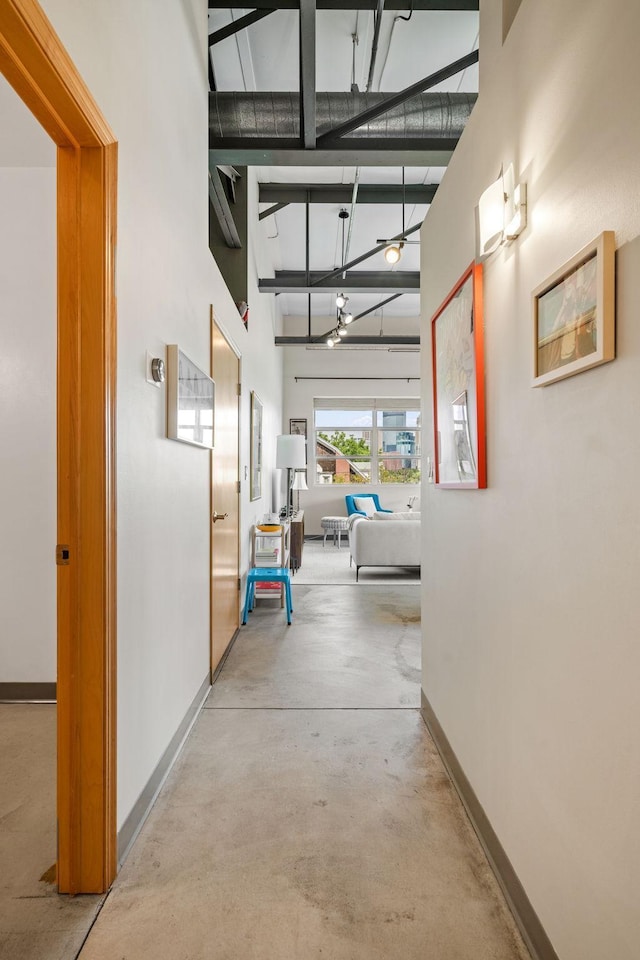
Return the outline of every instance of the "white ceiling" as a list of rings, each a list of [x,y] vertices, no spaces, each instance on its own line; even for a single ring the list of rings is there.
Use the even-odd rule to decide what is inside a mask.
[[[478,40],[478,12],[415,11],[408,22],[391,10],[383,14],[372,90],[390,93],[404,88],[476,49]],[[299,89],[298,12],[279,9],[258,22],[213,46],[213,60],[217,90],[260,91],[290,91]],[[362,92],[366,89],[373,34],[374,12],[318,11],[316,22],[316,90],[349,92],[353,77]],[[260,223],[272,257],[273,270],[305,270],[305,212],[303,204],[292,204]],[[342,264],[342,226],[338,204],[310,204],[310,269],[328,271]],[[403,205],[359,204],[353,213],[352,236],[346,259],[351,260],[376,245],[376,240],[393,236],[403,229]],[[356,167],[258,167],[260,182],[354,183]],[[408,244],[398,265],[390,268],[381,253],[357,266],[356,270],[419,270],[419,244]],[[360,169],[360,183],[402,183],[400,167],[364,167]],[[476,92],[478,88],[477,64],[432,90]],[[286,293],[278,297],[283,316],[307,316],[308,294]],[[400,317],[419,317],[419,294],[404,295],[386,308],[387,314]],[[339,288],[339,281],[335,291],[314,294],[311,299],[311,315],[335,318],[335,294]],[[445,168],[405,168],[405,183],[440,183]],[[210,10],[209,30],[219,29],[250,10]],[[352,294],[349,306],[354,316],[386,298],[380,294]],[[429,206],[408,203],[404,209],[405,227],[421,222]],[[358,44],[353,43],[352,35],[358,35]],[[418,240],[417,232],[408,239]]]

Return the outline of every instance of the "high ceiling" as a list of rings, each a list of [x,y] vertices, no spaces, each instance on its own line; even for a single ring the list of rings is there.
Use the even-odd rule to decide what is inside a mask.
[[[211,165],[255,165],[260,183],[261,226],[268,241],[283,316],[300,317],[299,335],[306,333],[306,315],[336,319],[335,296],[343,287],[350,297],[349,308],[356,317],[402,290],[402,295],[372,313],[401,317],[418,317],[419,232],[410,234],[399,263],[390,267],[381,251],[354,266],[347,274],[315,282],[331,271],[364,255],[379,243],[421,223],[474,101],[478,86],[478,1],[470,0],[349,0],[286,0],[256,3],[249,9],[232,7],[227,0],[209,0]],[[406,91],[388,111],[363,118],[355,129],[334,129],[365,110],[375,111],[379,102],[400,91]],[[318,184],[345,186],[326,193],[312,188]],[[303,184],[302,191],[283,188]],[[311,270],[311,288],[305,270]],[[341,209],[350,215],[341,220]]]

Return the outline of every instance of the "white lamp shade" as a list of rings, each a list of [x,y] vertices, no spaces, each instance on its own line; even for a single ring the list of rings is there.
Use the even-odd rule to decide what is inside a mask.
[[[304,469],[306,465],[306,455],[305,453],[306,441],[302,435],[277,435],[276,460],[276,469]]]
[[[294,476],[294,480],[292,486],[292,490],[308,490],[308,488],[304,472],[296,472]]]

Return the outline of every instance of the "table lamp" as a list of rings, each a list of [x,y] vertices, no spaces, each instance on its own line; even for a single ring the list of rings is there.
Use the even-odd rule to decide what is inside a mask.
[[[286,513],[289,517],[292,509],[292,484],[291,473],[296,470],[305,469],[306,465],[306,440],[302,435],[277,435],[276,458],[276,469],[287,469],[287,499]]]
[[[300,508],[300,497],[299,490],[308,490],[308,488],[304,471],[294,471],[294,477],[292,487],[292,491],[296,490],[296,514]]]

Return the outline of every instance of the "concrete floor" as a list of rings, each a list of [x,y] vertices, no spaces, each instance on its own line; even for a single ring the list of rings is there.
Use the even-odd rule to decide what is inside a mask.
[[[70,960],[76,956],[104,898],[93,896],[71,898],[58,896],[52,876],[45,882],[41,878],[56,861],[56,822],[55,807],[56,773],[56,709],[54,705],[36,704],[0,704],[0,899],[0,960]]]
[[[294,587],[294,624],[287,628],[283,611],[260,603],[240,635],[181,755],[81,951],[81,960],[411,960],[524,960],[527,956],[488,866],[419,715],[419,589],[415,587],[298,587]]]

